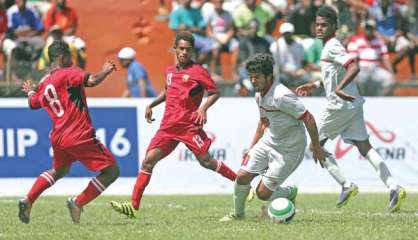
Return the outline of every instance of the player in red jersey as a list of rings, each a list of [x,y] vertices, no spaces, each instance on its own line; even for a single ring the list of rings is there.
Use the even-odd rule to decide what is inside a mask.
[[[180,142],[184,143],[195,155],[201,166],[219,173],[234,182],[237,174],[227,166],[222,161],[213,159],[208,152],[211,142],[202,128],[207,120],[207,109],[214,104],[220,96],[216,85],[211,78],[207,70],[200,65],[193,62],[191,58],[194,47],[194,38],[190,32],[185,31],[177,33],[174,44],[174,48],[178,64],[170,66],[165,70],[166,84],[165,88],[161,93],[146,109],[145,117],[150,124],[153,120],[152,115],[152,108],[160,104],[165,101],[166,105],[164,115],[159,129],[154,137],[149,144],[145,158],[142,163],[131,198],[131,204],[127,203],[123,203],[111,202],[112,207],[117,211],[130,217],[134,217],[134,209],[138,210],[143,193],[150,180],[153,168],[158,162],[172,152]],[[202,100],[205,90],[208,94],[207,101],[201,105]]]
[[[71,56],[68,45],[63,41],[56,41],[47,49],[52,63],[51,70],[41,81],[37,87],[29,80],[23,83],[22,90],[28,94],[29,108],[34,109],[44,108],[53,121],[53,127],[50,136],[53,152],[53,167],[40,175],[35,182],[26,197],[19,201],[19,212],[18,216],[22,222],[29,224],[31,208],[34,202],[42,192],[51,186],[59,179],[66,175],[74,161],[78,160],[91,171],[101,171],[99,175],[91,180],[86,189],[75,198],[68,198],[67,203],[73,223],[79,223],[82,207],[102,193],[119,175],[119,168],[111,152],[99,141],[95,137],[95,130],[92,126],[86,101],[85,87],[93,87],[99,84],[111,73],[116,70],[114,62],[107,61],[100,72],[96,74],[90,74],[77,67],[72,67]]]

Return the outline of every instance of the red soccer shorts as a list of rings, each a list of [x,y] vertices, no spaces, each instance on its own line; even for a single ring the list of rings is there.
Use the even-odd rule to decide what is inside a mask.
[[[163,152],[163,158],[172,152],[180,142],[184,143],[194,154],[196,157],[208,153],[209,148],[211,144],[211,140],[202,129],[194,128],[187,129],[177,128],[175,130],[165,129],[159,129],[156,134],[151,141],[148,147],[147,152],[153,149],[158,148]]]
[[[110,151],[98,140],[94,140],[87,143],[82,144],[75,146],[69,147],[64,149],[54,150],[53,167],[55,169],[66,166],[70,166],[74,161],[79,160],[84,166],[90,170],[95,172],[103,170],[105,168],[115,164],[116,162],[114,157]]]

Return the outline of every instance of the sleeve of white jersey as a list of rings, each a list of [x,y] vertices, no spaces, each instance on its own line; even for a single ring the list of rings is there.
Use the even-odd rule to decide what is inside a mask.
[[[340,42],[336,41],[334,45],[333,46],[329,48],[329,57],[332,61],[341,65],[345,67],[349,65],[353,60],[353,57],[349,55],[344,47]]]
[[[295,94],[291,93],[293,94],[287,94],[280,98],[279,103],[279,108],[281,111],[286,113],[292,116],[296,119],[301,119],[307,111],[305,107]]]

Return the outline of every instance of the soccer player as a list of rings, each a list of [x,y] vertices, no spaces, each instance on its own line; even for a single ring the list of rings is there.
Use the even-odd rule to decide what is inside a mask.
[[[245,203],[251,189],[250,183],[258,174],[263,175],[256,189],[256,194],[259,199],[266,201],[271,201],[279,197],[283,197],[295,202],[297,187],[279,187],[286,179],[300,164],[304,156],[306,144],[305,126],[310,136],[312,144],[311,148],[315,162],[319,161],[321,165],[325,158],[325,153],[320,145],[316,124],[314,119],[294,93],[282,84],[276,81],[273,72],[274,60],[270,54],[254,54],[246,61],[245,66],[250,76],[250,80],[256,92],[256,101],[259,107],[260,117],[257,129],[247,155],[245,156],[235,182],[234,193],[234,212],[224,217],[219,221],[228,221],[241,219],[245,218]]]
[[[363,107],[364,99],[360,96],[356,85],[353,80],[360,70],[357,63],[350,57],[341,43],[335,37],[335,33],[337,29],[337,13],[331,6],[323,6],[317,11],[316,22],[316,36],[323,41],[324,45],[321,54],[321,64],[322,82],[319,81],[302,85],[296,89],[297,94],[302,95],[306,95],[311,91],[323,84],[325,90],[327,99],[327,105],[322,117],[322,123],[319,132],[322,147],[326,144],[327,139],[333,139],[340,135],[345,142],[355,145],[359,151],[373,166],[384,183],[390,190],[390,200],[388,210],[394,212],[400,209],[401,201],[406,197],[406,193],[405,189],[399,186],[391,174],[382,158],[375,149],[373,149],[369,141],[369,136],[366,131],[363,113]],[[341,172],[332,154],[327,153],[325,164],[328,171],[335,180],[343,187],[339,198],[337,202],[337,207],[341,207],[346,204],[349,199],[358,193],[358,187],[347,179]]]
[[[26,197],[19,201],[19,219],[25,223],[29,223],[31,208],[33,204],[43,191],[50,187],[58,180],[67,174],[73,162],[78,160],[91,171],[100,172],[98,176],[93,178],[84,191],[77,196],[67,200],[67,204],[73,223],[79,223],[83,206],[90,202],[103,192],[119,175],[119,168],[112,154],[95,136],[95,131],[90,118],[86,101],[85,87],[93,87],[101,83],[111,73],[116,70],[114,62],[106,61],[101,71],[95,74],[90,74],[72,65],[71,55],[68,44],[63,41],[55,41],[48,47],[48,54],[52,63],[50,71],[41,81],[37,87],[29,80],[23,83],[22,90],[28,94],[28,102],[31,109],[45,108],[53,122],[53,127],[50,136],[53,152],[53,166],[38,177]]]
[[[194,50],[195,43],[193,35],[187,31],[182,31],[176,34],[174,45],[175,55],[177,60],[177,64],[168,67],[165,72],[166,82],[165,88],[153,102],[146,107],[145,117],[148,123],[154,122],[151,109],[165,101],[166,103],[164,115],[159,129],[151,141],[148,147],[145,158],[142,162],[141,166],[131,198],[131,204],[127,203],[123,203],[111,202],[112,207],[117,211],[129,217],[135,217],[134,209],[138,210],[143,193],[150,180],[154,166],[162,159],[172,152],[180,142],[184,143],[195,155],[201,166],[219,173],[234,182],[237,174],[229,168],[226,164],[219,160],[213,159],[208,152],[211,142],[202,128],[207,120],[207,110],[216,102],[219,97],[219,92],[214,82],[211,78],[207,70],[200,65],[193,62],[191,58]],[[205,103],[201,104],[205,90],[209,95]]]

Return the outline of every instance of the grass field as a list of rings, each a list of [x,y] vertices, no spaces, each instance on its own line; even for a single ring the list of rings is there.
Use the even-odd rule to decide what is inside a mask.
[[[82,216],[81,225],[72,224],[65,203],[66,197],[41,197],[32,209],[31,223],[27,225],[20,222],[17,217],[17,198],[0,198],[0,239],[41,239],[45,240],[66,239],[205,239],[354,239],[418,239],[418,194],[409,194],[400,213],[390,214],[386,212],[388,200],[387,194],[367,194],[363,193],[342,209],[335,208],[336,194],[301,194],[297,200],[297,213],[291,224],[277,224],[256,218],[256,216],[263,202],[256,200],[249,204],[246,220],[227,223],[221,223],[217,220],[232,210],[231,196],[225,195],[191,196],[145,196],[142,203],[141,214],[137,219],[127,219],[113,211],[109,206],[109,200],[125,201],[129,197],[117,197],[111,196],[101,197],[87,206]]]

